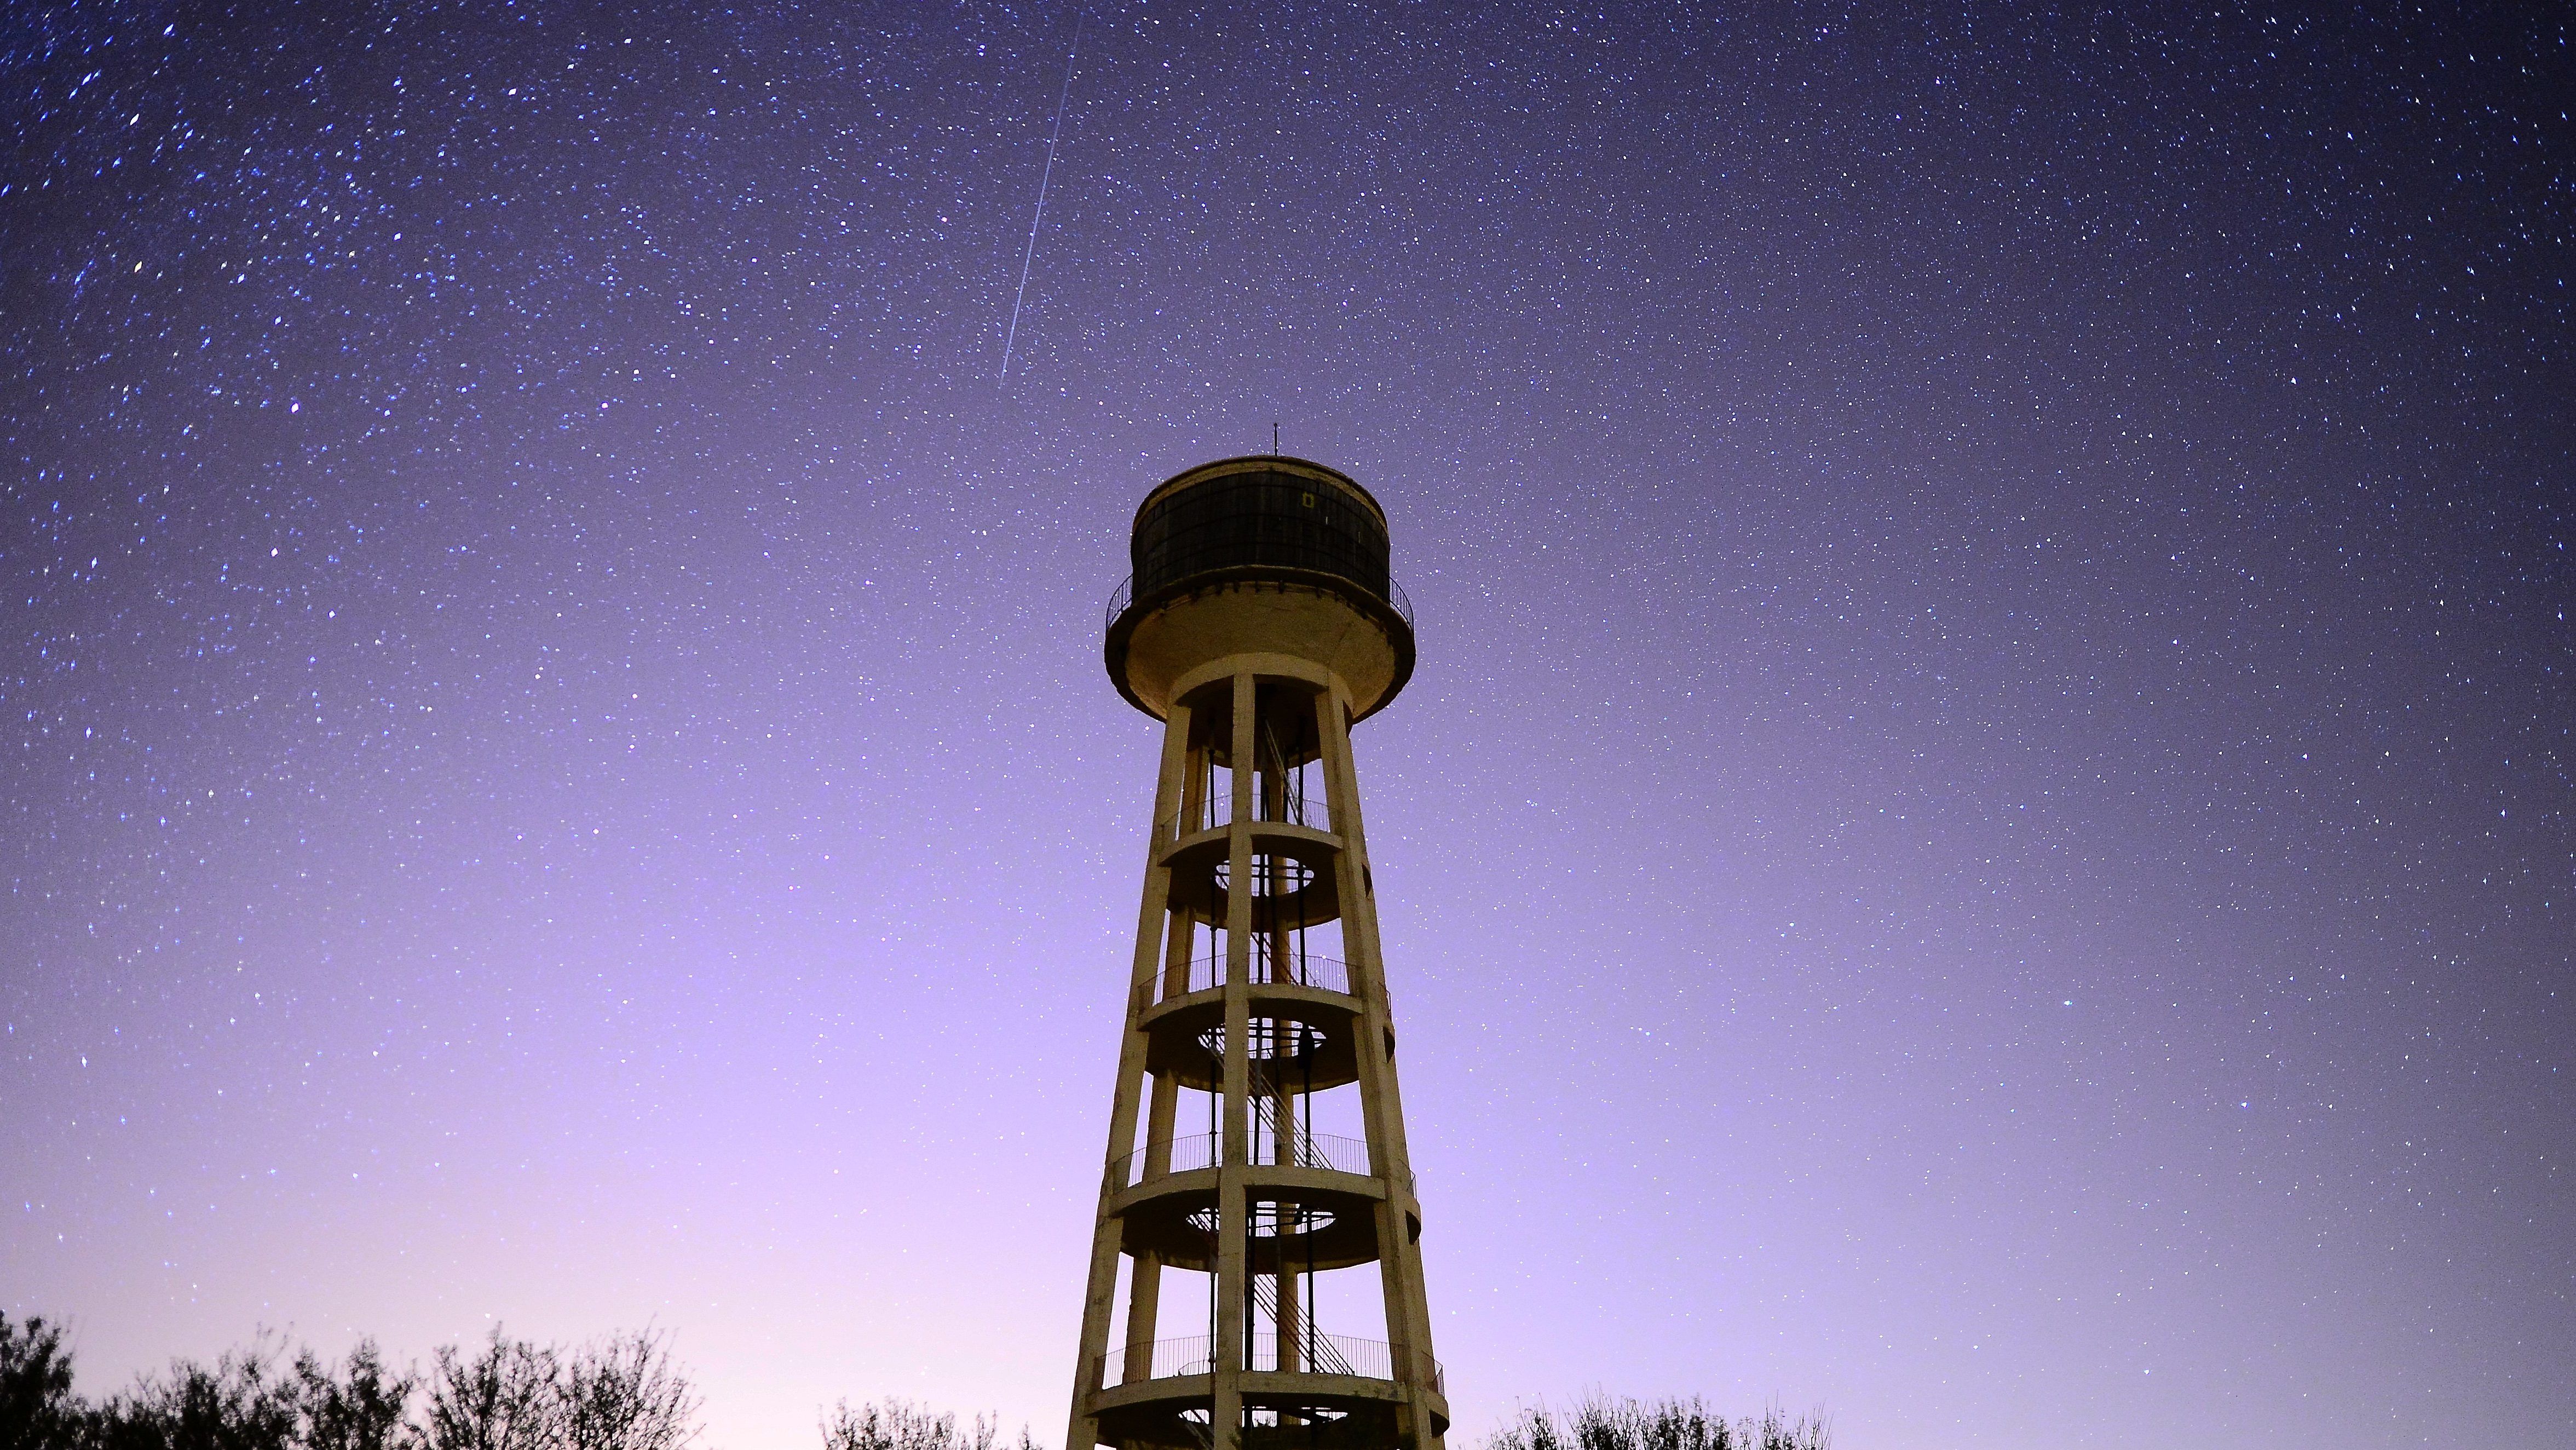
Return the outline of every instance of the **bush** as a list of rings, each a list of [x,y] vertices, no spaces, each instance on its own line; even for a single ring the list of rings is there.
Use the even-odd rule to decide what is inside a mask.
[[[1775,1407],[1760,1417],[1730,1421],[1711,1413],[1700,1399],[1671,1399],[1650,1403],[1595,1394],[1578,1403],[1562,1421],[1543,1406],[1523,1409],[1519,1418],[1487,1438],[1486,1450],[1830,1450],[1830,1430],[1821,1416],[1787,1421]]]
[[[821,1424],[825,1450],[995,1450],[999,1438],[996,1423],[980,1415],[963,1430],[952,1413],[934,1414],[907,1401],[891,1398],[853,1410],[845,1400]],[[1037,1450],[1028,1430],[1023,1426],[1015,1450]]]

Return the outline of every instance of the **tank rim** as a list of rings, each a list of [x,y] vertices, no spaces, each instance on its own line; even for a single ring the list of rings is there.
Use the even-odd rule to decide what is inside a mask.
[[[1166,718],[1140,700],[1129,682],[1126,661],[1133,634],[1144,617],[1204,591],[1231,585],[1269,583],[1305,587],[1336,596],[1383,629],[1395,653],[1395,667],[1389,683],[1377,700],[1353,716],[1353,723],[1369,718],[1389,705],[1407,685],[1417,663],[1414,627],[1389,602],[1335,573],[1272,565],[1240,565],[1194,573],[1132,600],[1110,624],[1104,643],[1104,661],[1115,688],[1127,702],[1153,719]]]

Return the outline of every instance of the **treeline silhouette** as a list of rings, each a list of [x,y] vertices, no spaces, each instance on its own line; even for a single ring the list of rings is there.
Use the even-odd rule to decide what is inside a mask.
[[[335,1363],[264,1337],[209,1364],[183,1359],[96,1404],[79,1397],[59,1325],[0,1314],[0,1450],[686,1450],[701,1438],[700,1399],[669,1355],[667,1335],[631,1332],[570,1349],[511,1338],[498,1328],[474,1348],[441,1347],[426,1372],[389,1367],[371,1340]],[[1822,1418],[1787,1420],[1778,1412],[1728,1422],[1695,1399],[1645,1402],[1592,1395],[1563,1415],[1531,1407],[1487,1439],[1484,1450],[1831,1450]],[[996,1422],[980,1416],[962,1426],[956,1417],[890,1399],[853,1409],[845,1400],[820,1422],[823,1450],[1004,1450]],[[1039,1450],[1024,1426],[1011,1450]]]
[[[373,1342],[363,1342],[336,1365],[303,1348],[291,1355],[266,1338],[207,1364],[183,1359],[96,1404],[78,1397],[60,1329],[37,1317],[14,1323],[0,1314],[0,1450],[681,1450],[699,1437],[699,1400],[669,1357],[665,1336],[638,1332],[567,1350],[510,1338],[498,1329],[471,1351],[442,1346],[427,1373],[389,1368]]]

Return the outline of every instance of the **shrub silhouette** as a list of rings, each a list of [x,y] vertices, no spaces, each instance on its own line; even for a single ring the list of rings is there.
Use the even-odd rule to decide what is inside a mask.
[[[934,1413],[902,1399],[890,1398],[854,1410],[843,1400],[821,1424],[825,1450],[995,1450],[998,1438],[996,1423],[980,1415],[962,1430],[954,1413]],[[1022,1450],[1035,1450],[1025,1427],[1018,1442]]]
[[[1487,1438],[1485,1450],[1830,1450],[1830,1430],[1821,1416],[1787,1420],[1776,1407],[1758,1417],[1730,1421],[1711,1412],[1700,1399],[1668,1399],[1649,1403],[1631,1399],[1616,1399],[1596,1393],[1580,1401],[1562,1420],[1543,1405],[1523,1408],[1519,1417]]]

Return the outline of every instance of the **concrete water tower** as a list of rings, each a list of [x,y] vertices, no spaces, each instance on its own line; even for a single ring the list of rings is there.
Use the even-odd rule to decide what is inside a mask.
[[[1384,510],[1351,478],[1313,462],[1269,455],[1204,463],[1161,484],[1138,509],[1131,544],[1132,577],[1110,605],[1105,663],[1122,696],[1165,725],[1066,1445],[1229,1450],[1441,1450],[1449,1412],[1431,1337],[1419,1252],[1420,1212],[1406,1148],[1390,1014],[1349,732],[1404,687],[1415,661],[1411,612],[1391,580]]]

